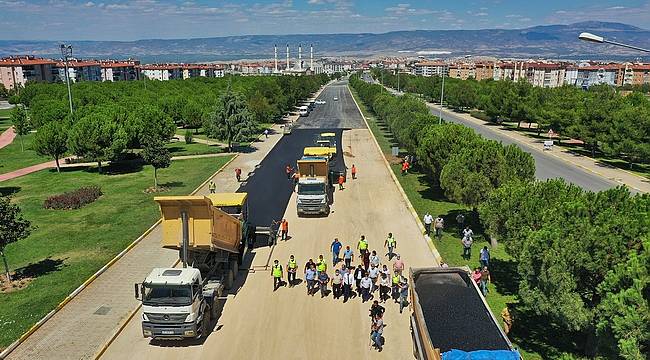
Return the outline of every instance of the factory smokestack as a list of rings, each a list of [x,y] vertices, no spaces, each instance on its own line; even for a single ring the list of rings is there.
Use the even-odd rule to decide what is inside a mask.
[[[289,56],[289,46],[287,42],[286,49],[286,70],[289,70],[290,63]]]
[[[313,44],[310,44],[310,70],[313,71]]]
[[[298,49],[299,53],[298,58],[298,62],[297,66],[298,70],[302,70],[302,48],[300,43]]]
[[[277,44],[274,44],[274,72],[278,73],[278,59],[277,48]]]

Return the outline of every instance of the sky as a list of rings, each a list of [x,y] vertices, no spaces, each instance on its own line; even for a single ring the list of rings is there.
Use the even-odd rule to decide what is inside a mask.
[[[317,33],[356,33],[369,32],[378,33],[399,30],[415,30],[509,28],[524,28],[537,25],[566,24],[589,20],[622,22],[648,29],[650,25],[650,0],[549,0],[539,1],[517,0],[451,0],[447,1],[377,0],[218,0],[214,1],[194,0],[146,0],[124,1],[102,0],[0,0],[0,40],[121,40],[187,38],[239,35]]]

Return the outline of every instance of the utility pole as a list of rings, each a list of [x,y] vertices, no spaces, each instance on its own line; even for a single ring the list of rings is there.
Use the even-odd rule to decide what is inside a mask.
[[[444,95],[444,82],[445,78],[444,67],[443,65],[442,72],[442,80],[441,95],[440,102],[439,121],[439,126],[442,122],[442,110]]]
[[[73,49],[71,45],[60,44],[60,48],[64,63],[65,73],[65,78],[67,86],[69,103],[70,111],[72,117],[73,114],[73,104],[72,100],[70,82],[69,77],[68,62],[68,58],[72,55]]]

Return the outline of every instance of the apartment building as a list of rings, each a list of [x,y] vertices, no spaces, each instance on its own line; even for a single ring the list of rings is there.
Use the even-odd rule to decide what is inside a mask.
[[[182,78],[185,79],[199,77],[201,76],[201,69],[200,65],[192,64],[183,64],[181,65],[182,73]]]
[[[183,69],[181,65],[177,64],[148,64],[139,66],[139,69],[142,75],[151,80],[156,80],[163,81],[177,79],[183,79]]]
[[[594,85],[606,84],[612,86],[618,86],[623,83],[624,69],[620,64],[599,64],[595,65],[582,66],[577,68],[576,86],[579,86],[584,88],[588,88]]]
[[[124,61],[114,60],[100,60],[101,76],[101,81],[124,81],[139,80],[139,72],[137,67],[141,64],[138,60],[129,60]]]
[[[102,81],[102,74],[100,62],[95,60],[89,60],[71,59],[67,61],[68,76],[71,82],[84,81]],[[56,63],[54,71],[60,81],[65,81],[66,64],[62,61]]]
[[[622,85],[637,85],[650,84],[650,64],[625,64],[623,72],[623,76]]]
[[[450,72],[450,68],[449,65],[441,61],[424,61],[413,64],[412,72],[414,75],[427,76],[425,77],[436,76],[449,76]]]
[[[27,82],[35,81],[50,82],[54,81],[54,76],[53,69],[56,63],[55,61],[47,59],[37,58],[33,56],[13,56],[0,59],[0,83],[7,89],[13,89],[17,87],[24,87]]]

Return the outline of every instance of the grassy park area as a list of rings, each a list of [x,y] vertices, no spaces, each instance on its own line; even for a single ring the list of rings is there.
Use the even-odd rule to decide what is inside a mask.
[[[185,143],[185,141],[177,141],[175,142],[171,142],[166,145],[172,157],[177,156],[201,155],[206,154],[215,154],[224,152],[225,149],[223,147],[216,145],[209,145],[195,142],[190,144]]]
[[[485,245],[490,249],[493,266],[491,270],[493,281],[489,286],[489,292],[486,300],[497,319],[501,322],[500,313],[503,308],[507,306],[511,308],[517,301],[515,296],[518,285],[514,282],[515,266],[502,247],[492,248],[484,235],[478,220],[469,209],[446,199],[439,188],[431,186],[432,182],[428,179],[426,175],[413,172],[405,176],[401,176],[399,163],[390,166],[421,219],[427,211],[434,216],[441,215],[445,221],[446,227],[441,241],[433,240],[435,246],[445,262],[452,266],[468,266],[472,268],[480,265],[478,260],[479,250]],[[397,146],[392,135],[384,123],[378,120],[371,114],[360,100],[354,89],[351,89],[355,98],[368,122],[370,128],[387,158],[391,158],[391,146]],[[455,219],[458,213],[464,213],[466,220],[466,224],[470,225],[475,234],[471,260],[462,259],[462,247],[459,234],[460,232]],[[542,359],[541,352],[539,353],[530,346],[534,340],[529,344],[527,339],[511,333],[509,337],[517,347],[521,347],[521,354],[526,359]]]
[[[7,173],[22,168],[52,160],[48,157],[39,155],[31,148],[32,141],[35,135],[33,132],[24,136],[23,137],[23,142],[24,150],[21,150],[21,144],[20,137],[16,137],[13,142],[5,147],[0,149],[0,174]]]
[[[153,168],[149,166],[126,167],[122,163],[106,166],[104,174],[98,174],[95,167],[68,169],[59,174],[52,170],[45,170],[0,183],[0,195],[10,195],[21,208],[25,217],[37,227],[28,238],[9,245],[5,251],[10,267],[30,285],[23,289],[0,294],[0,326],[3,330],[0,334],[0,348],[11,343],[48,312],[91,275],[134,240],[155,222],[159,215],[157,206],[151,199],[156,195],[143,192],[153,185]],[[165,195],[188,194],[231,158],[231,155],[213,158],[193,159],[173,161],[170,168],[158,170],[159,184],[170,189]],[[77,210],[49,210],[43,208],[43,201],[50,196],[92,185],[100,186],[103,194],[98,200]]]

